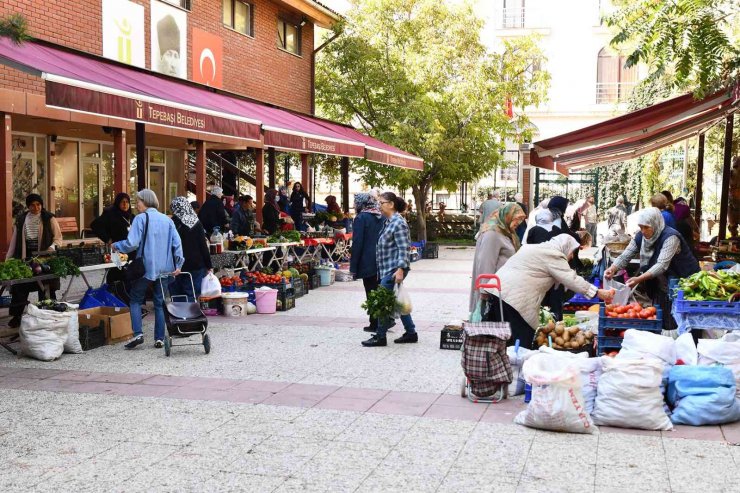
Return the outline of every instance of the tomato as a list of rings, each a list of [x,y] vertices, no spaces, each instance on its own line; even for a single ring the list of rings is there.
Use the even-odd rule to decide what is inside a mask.
[[[651,314],[649,315],[655,315],[657,313],[657,309],[654,307],[649,307],[645,309]]]
[[[619,337],[624,338],[625,332],[625,330],[623,330],[619,332]]]

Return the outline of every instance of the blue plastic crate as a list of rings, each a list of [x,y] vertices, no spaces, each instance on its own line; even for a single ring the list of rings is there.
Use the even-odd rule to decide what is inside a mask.
[[[662,331],[663,325],[663,314],[661,309],[657,307],[656,320],[632,319],[627,319],[606,317],[605,312],[605,306],[602,304],[600,308],[599,317],[599,332],[601,333],[602,329],[628,329],[647,330],[657,332]]]
[[[679,290],[674,302],[676,313],[701,314],[716,314],[735,315],[740,316],[740,302],[712,301],[694,301],[684,300],[684,294],[682,290]]]
[[[673,302],[674,301],[676,297],[676,293],[678,286],[679,278],[669,278],[668,283],[668,296],[669,300]]]
[[[622,337],[597,337],[598,345],[598,355],[601,356],[602,355],[610,350],[620,350],[622,343]]]

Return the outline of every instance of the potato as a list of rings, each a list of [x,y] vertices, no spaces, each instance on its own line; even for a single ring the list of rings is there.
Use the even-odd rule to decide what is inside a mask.
[[[563,326],[556,326],[554,331],[557,336],[562,336],[565,331]]]
[[[540,333],[547,334],[549,334],[552,330],[549,326],[548,324],[547,326],[540,327]]]
[[[571,335],[569,331],[565,330],[561,337],[566,342],[567,342],[571,339]]]
[[[536,338],[536,344],[538,348],[543,345],[546,345],[547,341],[547,338],[543,335],[545,334],[540,333]]]
[[[562,337],[556,337],[554,341],[553,341],[555,345],[561,346],[563,345],[565,341],[564,340]]]
[[[580,327],[576,326],[572,326],[574,327],[570,327],[569,329],[571,336],[574,336],[581,332],[581,331]]]
[[[594,336],[593,332],[589,331],[585,331],[585,337],[587,341],[591,341],[592,340]]]
[[[568,347],[572,349],[576,349],[580,347],[578,343],[574,340],[573,340],[568,343]]]
[[[555,322],[552,320],[550,320],[546,326],[549,332],[550,331],[554,330],[556,326]]]

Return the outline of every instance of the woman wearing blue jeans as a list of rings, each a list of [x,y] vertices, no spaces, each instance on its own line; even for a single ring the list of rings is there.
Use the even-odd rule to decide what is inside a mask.
[[[125,344],[125,349],[133,349],[144,342],[142,327],[142,314],[141,307],[145,301],[146,291],[152,282],[156,283],[153,290],[153,299],[155,315],[155,347],[159,348],[163,346],[165,324],[163,291],[158,284],[160,277],[179,274],[184,261],[180,238],[172,221],[168,217],[157,210],[159,204],[156,194],[148,188],[137,192],[136,208],[139,213],[132,222],[127,239],[112,244],[112,250],[128,253],[137,249],[137,256],[143,258],[145,273],[143,277],[131,282],[130,295],[130,313],[134,337]]]
[[[401,284],[408,273],[410,265],[410,240],[408,224],[400,214],[405,211],[407,204],[403,199],[390,192],[381,193],[379,201],[381,213],[385,219],[377,244],[376,251],[378,274],[381,286],[392,291],[396,284]],[[378,329],[375,335],[361,344],[366,347],[387,346],[386,332],[393,322],[389,319],[378,321]],[[401,315],[401,319],[405,332],[400,338],[393,340],[397,344],[418,342],[418,336],[411,315]]]

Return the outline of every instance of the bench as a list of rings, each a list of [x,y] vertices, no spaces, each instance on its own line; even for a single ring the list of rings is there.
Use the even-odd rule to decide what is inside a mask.
[[[73,234],[75,238],[79,238],[79,228],[75,217],[58,217],[56,219],[61,231],[63,238],[67,234]]]

